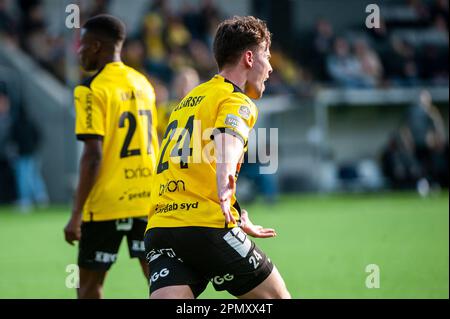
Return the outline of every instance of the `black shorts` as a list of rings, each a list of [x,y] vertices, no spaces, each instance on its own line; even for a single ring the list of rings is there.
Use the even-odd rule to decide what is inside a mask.
[[[153,228],[147,231],[144,239],[146,251],[146,256],[150,269],[150,294],[159,288],[176,285],[189,285],[195,297],[200,295],[211,281],[217,291],[225,290],[235,296],[240,296],[250,291],[264,281],[272,273],[273,265],[263,252],[255,245],[239,227],[228,229],[222,229],[202,227],[178,227],[176,228]]]
[[[98,270],[107,271],[117,259],[117,254],[123,237],[126,236],[129,250],[130,257],[144,259],[145,257],[145,251],[143,237],[147,224],[147,218],[126,218],[114,220],[93,222],[83,222],[81,226],[81,238],[79,244],[78,264],[80,267],[92,270]]]

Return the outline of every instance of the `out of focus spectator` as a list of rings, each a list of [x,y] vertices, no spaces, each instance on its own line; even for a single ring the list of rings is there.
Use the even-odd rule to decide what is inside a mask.
[[[206,44],[208,48],[212,48],[212,43],[216,27],[221,19],[222,15],[218,9],[215,5],[213,0],[202,0],[199,9],[196,10],[194,7],[185,3],[183,8],[181,12],[181,16],[185,25],[189,30],[193,38],[198,40]]]
[[[314,39],[314,46],[315,52],[320,55],[324,56],[328,54],[333,50],[334,36],[334,32],[333,28],[331,24],[328,20],[321,18],[316,23],[316,27]]]
[[[167,126],[170,115],[174,107],[195,87],[200,83],[199,75],[195,69],[189,67],[185,67],[176,73],[175,77],[172,84],[171,92],[173,92],[173,96],[169,97],[166,101],[161,101],[157,103],[158,117],[158,125],[157,129],[161,137],[164,133]],[[163,93],[160,87],[159,92]]]
[[[420,21],[426,21],[430,19],[430,12],[428,6],[421,0],[407,0],[408,4],[409,7],[413,9],[417,17]]]
[[[122,52],[124,61],[131,67],[139,71],[140,72],[145,74],[146,72],[144,64],[145,60],[145,49],[142,41],[136,38],[131,38],[126,40]]]
[[[157,12],[151,12],[144,18],[144,22],[142,38],[145,45],[146,59],[146,68],[149,73],[161,79],[167,83],[171,81],[172,71],[168,65],[167,58],[168,54],[165,41],[165,28],[163,16]]]
[[[17,23],[12,16],[8,11],[7,4],[7,0],[0,0],[0,39],[4,39],[10,42],[17,44],[18,38],[18,28]]]
[[[383,50],[384,46],[388,44],[389,42],[389,34],[386,22],[383,18],[384,17],[380,17],[380,23],[379,28],[372,28],[368,30],[368,33],[374,41],[377,48]]]
[[[422,177],[426,179],[431,183],[437,183],[442,186],[448,186],[448,144],[445,130],[444,121],[437,107],[433,105],[430,93],[424,89],[420,94],[418,101],[409,110],[407,116],[407,127],[411,135],[415,155],[417,160],[421,166],[422,170]]]
[[[443,18],[448,30],[449,22],[449,1],[447,0],[435,0],[431,6],[430,9],[430,14],[432,18],[434,21],[439,17]]]
[[[20,209],[25,212],[30,210],[34,204],[41,206],[47,206],[49,201],[46,187],[40,172],[40,164],[38,154],[39,149],[42,143],[42,135],[37,125],[28,115],[24,108],[21,108],[17,117],[12,125],[11,134],[12,142],[16,145],[18,157],[15,160],[16,181],[18,193],[18,198],[17,203]]]
[[[350,47],[347,41],[344,38],[340,37],[335,39],[334,50],[327,58],[327,69],[330,76],[333,81],[340,86],[346,88],[358,88],[369,87],[372,85],[364,73],[364,71],[360,62],[357,57],[350,52]]]
[[[10,134],[10,128],[12,123],[11,114],[11,104],[5,83],[0,82],[0,203],[10,203],[15,197],[15,192],[14,181],[14,177],[11,165],[11,156],[9,150]]]
[[[402,126],[389,138],[387,146],[383,150],[381,156],[381,165],[383,173],[389,181],[390,186],[396,189],[411,189],[415,188],[422,175],[422,169],[415,155],[413,141],[406,126]]]
[[[81,9],[82,7],[82,11],[81,15],[85,18],[83,19],[88,19],[99,14],[106,13],[108,12],[108,8],[110,3],[110,0],[89,0],[88,4],[86,1],[82,4]]]
[[[379,85],[382,79],[383,73],[383,68],[380,60],[377,53],[368,46],[366,41],[362,39],[358,39],[354,44],[356,57],[360,63],[365,81],[366,84],[371,87],[374,87]]]
[[[192,59],[193,64],[191,65],[198,71],[200,78],[205,79],[210,77],[217,71],[217,67],[214,59],[212,55],[212,51],[204,42],[197,40],[193,40],[189,45],[188,50],[189,54]]]
[[[413,47],[405,41],[394,36],[391,43],[391,49],[385,60],[386,72],[389,80],[394,84],[404,86],[411,86],[419,84],[420,81],[419,76],[419,72],[416,59],[416,53],[414,47]]]
[[[335,38],[334,30],[331,24],[327,19],[321,18],[316,23],[315,32],[313,36],[313,49],[311,57],[314,70],[317,74],[318,79],[325,80],[329,77],[326,72],[325,65],[326,58],[333,50],[333,46]]]
[[[394,188],[416,188],[424,196],[432,186],[448,187],[449,183],[448,153],[449,149],[442,116],[436,106],[433,105],[430,93],[424,89],[420,94],[417,103],[415,103],[408,109],[405,122],[390,138],[386,147],[382,152],[381,161],[384,174],[389,180],[391,184]]]
[[[449,81],[448,77],[449,75],[449,65],[447,57],[448,50],[444,50],[433,44],[429,44],[424,46],[421,54],[419,58],[420,72],[421,78],[425,80],[430,82],[435,85],[448,85]]]
[[[43,67],[53,74],[63,83],[65,79],[65,52],[64,41],[62,35],[51,35],[47,30],[47,24],[44,12],[44,6],[41,1],[37,0],[31,1],[20,1],[19,3],[22,13],[22,17],[20,25],[21,38],[21,47],[27,52],[32,55],[34,59],[38,61]]]

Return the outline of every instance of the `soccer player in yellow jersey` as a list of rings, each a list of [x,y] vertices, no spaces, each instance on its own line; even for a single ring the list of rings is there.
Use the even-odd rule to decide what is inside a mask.
[[[80,163],[79,183],[76,193],[71,217],[64,230],[66,241],[71,244],[79,239],[78,264],[80,268],[80,287],[78,291],[78,298],[101,298],[103,283],[107,272],[117,258],[117,253],[122,239],[126,235],[131,258],[139,258],[144,274],[148,279],[148,266],[145,260],[145,252],[143,237],[148,216],[152,173],[155,167],[158,144],[156,129],[156,120],[155,97],[153,88],[144,76],[135,70],[123,64],[120,57],[122,45],[125,38],[125,26],[120,20],[109,15],[99,15],[88,20],[82,28],[79,52],[82,67],[88,71],[98,70],[94,76],[75,88],[74,94],[76,115],[76,137],[85,143]]]
[[[282,278],[270,259],[246,236],[261,237],[272,237],[276,235],[274,229],[267,229],[252,224],[246,211],[240,209],[235,196],[235,183],[250,131],[256,122],[258,111],[251,99],[260,99],[264,90],[264,84],[272,70],[270,63],[270,34],[264,22],[253,17],[235,17],[220,23],[214,41],[214,54],[220,71],[211,80],[194,88],[172,111],[162,142],[151,192],[149,219],[144,241],[150,270],[150,298],[197,298],[211,280],[216,290],[225,290],[238,298],[291,298]]]

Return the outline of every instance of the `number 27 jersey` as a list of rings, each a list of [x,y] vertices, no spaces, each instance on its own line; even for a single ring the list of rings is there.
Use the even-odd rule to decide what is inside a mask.
[[[146,216],[148,213],[151,181],[158,151],[158,142],[156,130],[157,118],[155,106],[155,97],[153,88],[143,75],[119,61],[108,64],[92,78],[83,84],[76,87],[74,92],[76,116],[76,135],[79,140],[97,138],[102,140],[102,157],[99,174],[83,208],[83,221],[97,221]]]

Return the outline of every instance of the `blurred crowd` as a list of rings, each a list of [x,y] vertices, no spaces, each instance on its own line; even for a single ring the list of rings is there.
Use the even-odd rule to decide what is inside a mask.
[[[411,86],[427,84],[432,85],[448,85],[448,0],[433,0],[429,1],[415,0],[408,0],[400,7],[392,7],[386,6],[381,8],[382,13],[379,28],[363,28],[359,26],[337,34],[332,25],[328,20],[322,18],[317,21],[315,30],[308,37],[307,46],[302,54],[306,55],[305,61],[311,62],[311,72],[317,76],[317,80],[325,82],[329,81],[335,85],[347,88],[367,88],[397,86]]]
[[[278,44],[275,36],[272,50],[272,61],[274,71],[267,85],[267,94],[288,93],[304,96],[311,96],[317,87],[331,85],[349,88],[367,88],[397,86],[409,86],[425,84],[448,85],[448,0],[406,0],[401,7],[382,7],[383,13],[379,28],[370,29],[359,26],[338,32],[326,18],[319,18],[314,29],[301,36],[301,49],[289,51]],[[201,81],[209,79],[217,70],[212,54],[212,40],[219,21],[226,17],[219,9],[213,0],[203,0],[195,7],[186,3],[176,10],[171,9],[165,0],[149,1],[148,11],[143,15],[139,31],[129,35],[124,52],[125,62],[148,75],[158,87],[163,86],[173,95],[172,86],[178,72],[188,67],[196,71]],[[0,37],[26,51],[60,80],[65,82],[65,53],[64,38],[59,34],[52,34],[48,31],[44,13],[43,2],[39,0],[17,0],[17,12],[8,11],[7,0],[0,0]],[[83,20],[100,13],[109,12],[110,0],[95,0],[81,6],[81,16]]]
[[[28,212],[36,205],[40,207],[47,207],[49,200],[47,189],[44,180],[41,174],[39,151],[43,141],[43,135],[35,121],[30,118],[23,105],[15,105],[16,111],[15,116],[10,115],[13,103],[9,96],[6,84],[0,81],[0,204],[15,202],[19,209],[23,212]]]
[[[45,14],[44,6],[42,0],[19,0],[15,1],[15,7],[11,5],[11,1],[5,0],[0,0],[0,39],[7,44],[19,47],[30,55],[42,66],[63,82],[65,81],[65,44],[63,35],[59,34],[52,34],[48,29],[48,23]]]
[[[299,34],[297,44],[289,48],[281,46],[275,35],[271,49],[271,63],[274,70],[266,85],[266,94],[289,94],[301,97],[313,97],[317,88],[328,86],[346,88],[381,88],[432,85],[448,85],[448,0],[407,0],[392,2],[381,9],[383,13],[379,28],[369,29],[361,26],[338,28],[325,18],[318,18],[314,27]],[[145,74],[151,82],[156,92],[159,122],[158,132],[163,135],[169,114],[178,101],[200,82],[207,80],[218,71],[212,53],[212,41],[218,23],[227,17],[218,7],[214,0],[202,0],[198,6],[191,6],[186,2],[174,11],[166,0],[152,0],[143,14],[137,30],[129,33],[123,49],[123,59],[125,63]],[[445,136],[443,120],[427,93],[423,93],[417,103],[412,107],[400,129],[391,137],[382,157],[384,173],[395,187],[409,187],[419,184],[434,183],[448,188],[448,143]],[[78,66],[71,66],[67,59],[69,50],[75,55],[78,43],[68,45],[64,35],[50,30],[43,0],[0,0],[0,41],[2,45],[14,46],[26,52],[64,84],[72,85],[68,79],[69,68]],[[6,89],[0,89],[0,162],[1,166],[0,201],[17,196],[25,208],[32,199],[45,203],[48,199],[43,185],[39,184],[39,167],[34,155],[39,144],[37,140],[32,143],[17,132],[12,132],[9,128],[16,117],[12,117]],[[110,12],[112,0],[81,1],[81,25],[87,19],[98,14]],[[24,155],[21,164],[8,170],[7,143],[16,143],[16,156]],[[30,196],[24,181],[34,174],[38,184],[29,187],[37,189],[37,193]],[[6,187],[16,178],[16,194],[8,194]],[[29,121],[29,132],[38,140],[40,135]],[[79,68],[80,77],[89,76]]]

